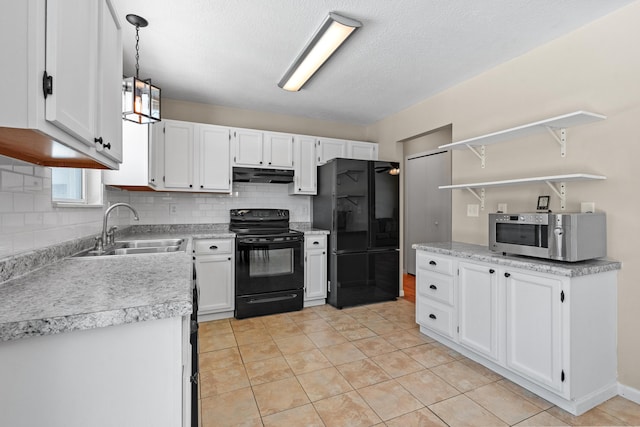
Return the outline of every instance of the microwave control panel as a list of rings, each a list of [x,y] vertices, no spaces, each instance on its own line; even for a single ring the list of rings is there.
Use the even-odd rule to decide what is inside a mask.
[[[545,213],[544,214],[530,213],[521,213],[519,214],[492,214],[492,216],[496,222],[505,223],[530,224],[536,224],[547,225],[548,223],[549,215]]]

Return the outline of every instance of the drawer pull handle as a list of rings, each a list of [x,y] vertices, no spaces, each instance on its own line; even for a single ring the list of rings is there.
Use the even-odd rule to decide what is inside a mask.
[[[437,265],[438,264],[434,261],[432,260],[428,263],[433,266]]]
[[[494,269],[490,269],[489,272],[490,274],[494,274],[495,272],[495,270]]]
[[[315,241],[314,240],[313,245],[319,245],[319,241]]]
[[[211,250],[217,250],[218,248],[218,246],[214,245],[213,245],[208,248]]]
[[[504,276],[508,278],[508,276],[509,278],[511,274],[509,273],[504,273]]]
[[[431,319],[435,319],[433,320],[437,319],[436,315],[434,314],[430,314],[429,317]]]
[[[432,283],[429,287],[430,289],[437,290],[437,286],[433,284]]]

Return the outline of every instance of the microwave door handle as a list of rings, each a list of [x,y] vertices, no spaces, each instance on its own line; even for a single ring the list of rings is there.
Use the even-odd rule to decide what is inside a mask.
[[[555,227],[554,230],[554,236],[556,252],[555,257],[557,259],[562,259],[563,253],[564,252],[563,247],[563,237],[562,237],[564,233],[562,228],[560,227]]]

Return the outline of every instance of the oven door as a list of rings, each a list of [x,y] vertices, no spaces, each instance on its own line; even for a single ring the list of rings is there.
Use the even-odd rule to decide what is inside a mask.
[[[249,242],[239,237],[236,241],[236,296],[241,296],[302,289],[304,285],[303,237],[285,241],[271,241]]]

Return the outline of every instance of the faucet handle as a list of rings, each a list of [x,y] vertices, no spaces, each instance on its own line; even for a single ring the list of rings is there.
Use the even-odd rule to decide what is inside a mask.
[[[96,244],[95,242],[94,250],[97,251],[102,252],[104,249],[102,236],[96,236],[95,238]]]
[[[115,241],[115,231],[119,228],[116,226],[111,226],[108,231],[107,234],[107,244],[113,244]]]

